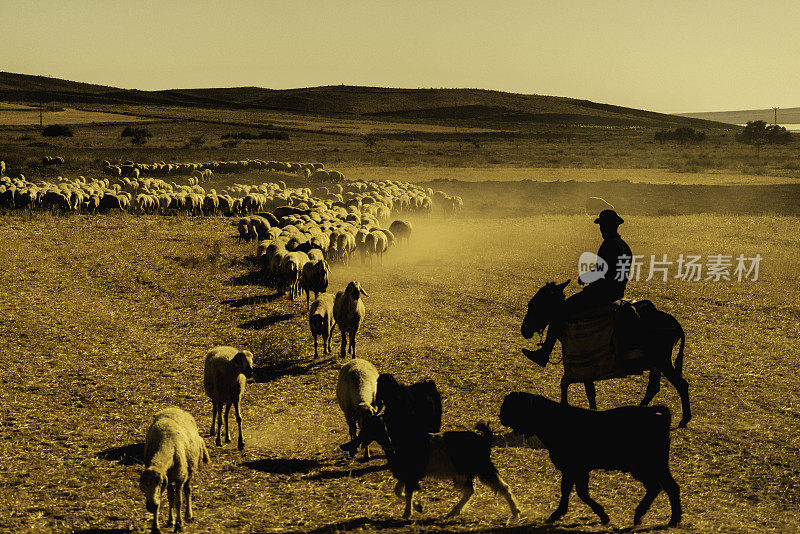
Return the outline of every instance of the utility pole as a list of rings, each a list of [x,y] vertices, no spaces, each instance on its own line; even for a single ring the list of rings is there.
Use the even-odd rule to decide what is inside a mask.
[[[773,107],[774,115],[774,124],[777,125],[777,112],[778,108],[777,107]]]
[[[40,128],[43,128],[43,106],[40,106],[39,109],[39,118]]]

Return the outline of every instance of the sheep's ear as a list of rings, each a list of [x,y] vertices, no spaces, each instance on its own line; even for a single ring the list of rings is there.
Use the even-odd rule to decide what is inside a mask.
[[[571,282],[571,279],[568,279],[568,280],[560,284],[557,284],[556,287],[557,289],[562,290]]]
[[[367,297],[369,297],[369,296],[365,291],[359,284],[358,287],[360,293]]]

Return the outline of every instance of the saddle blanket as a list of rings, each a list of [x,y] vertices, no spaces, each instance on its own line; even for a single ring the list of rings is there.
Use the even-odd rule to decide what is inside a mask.
[[[618,301],[610,305],[591,309],[568,319],[562,346],[564,377],[571,382],[593,381],[625,376],[634,372],[642,372],[635,363],[643,357],[642,349],[627,350],[624,354],[618,354],[617,341],[614,334],[619,310],[623,305],[630,304],[630,301]]]

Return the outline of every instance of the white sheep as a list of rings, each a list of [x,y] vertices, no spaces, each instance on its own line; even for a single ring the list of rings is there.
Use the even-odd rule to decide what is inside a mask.
[[[173,524],[173,511],[175,511],[175,532],[183,530],[183,519],[181,515],[182,497],[186,497],[185,520],[188,524],[194,520],[191,502],[191,480],[194,473],[199,470],[200,462],[209,463],[209,456],[204,442],[200,435],[194,418],[182,409],[173,406],[163,409],[156,414],[147,431],[144,449],[144,459],[145,469],[140,478],[140,489],[145,494],[147,511],[153,514],[152,533],[159,533],[159,511],[162,495],[166,489],[169,505],[169,517],[167,527]]]
[[[377,412],[375,401],[377,390],[378,371],[369,361],[359,358],[354,358],[341,367],[337,384],[337,400],[344,415],[347,423],[351,440],[355,440],[362,425],[364,418]],[[370,458],[369,443],[364,443],[365,460]]]
[[[238,438],[238,449],[243,451],[244,443],[242,428],[242,419],[240,411],[240,404],[246,385],[246,380],[253,376],[253,356],[251,352],[246,350],[242,351],[230,346],[219,346],[210,350],[206,356],[204,370],[204,388],[206,393],[212,401],[212,418],[210,435],[215,436],[215,423],[217,423],[216,432],[216,445],[221,446],[222,409],[225,405],[225,443],[231,442],[228,424],[230,408],[233,404],[239,433]]]
[[[359,327],[365,316],[365,307],[360,295],[369,296],[361,287],[357,281],[351,281],[344,290],[337,293],[334,300],[334,317],[335,321],[339,326],[341,334],[341,357],[344,358],[347,352],[347,340],[348,334],[350,340],[349,347],[349,351],[355,359],[355,337]]]
[[[332,352],[331,345],[333,330],[335,326],[334,319],[334,299],[333,295],[326,293],[322,293],[310,304],[309,317],[309,325],[314,341],[315,358],[318,358],[318,336],[322,336],[323,344],[323,353],[328,354]]]

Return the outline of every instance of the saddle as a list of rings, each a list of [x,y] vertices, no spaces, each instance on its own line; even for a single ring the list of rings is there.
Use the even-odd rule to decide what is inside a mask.
[[[655,307],[649,300],[636,301],[622,299],[607,305],[593,308],[571,315],[566,321],[562,349],[565,379],[576,382],[602,380],[636,374],[640,374],[649,367],[644,360],[644,353],[642,349],[642,316]]]

